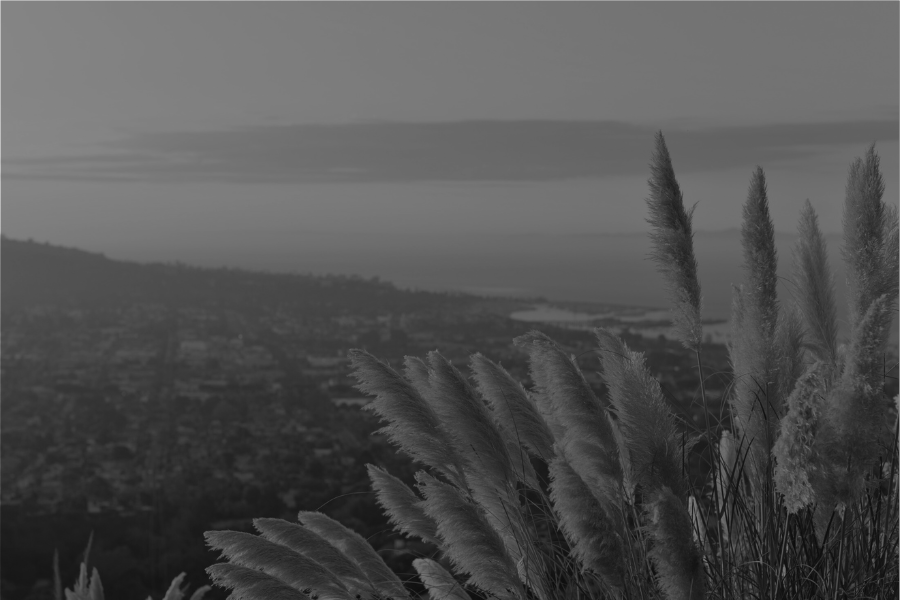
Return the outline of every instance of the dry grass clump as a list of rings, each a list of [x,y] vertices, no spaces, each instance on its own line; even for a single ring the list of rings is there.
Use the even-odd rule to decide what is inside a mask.
[[[104,588],[97,568],[89,569],[89,563],[93,537],[92,533],[83,554],[83,559],[80,565],[79,575],[71,589],[67,588],[63,589],[60,573],[58,552],[54,552],[53,565],[54,582],[53,589],[53,600],[105,600]],[[202,600],[211,587],[207,585],[199,587],[189,597],[187,594],[189,587],[184,581],[186,575],[183,571],[173,579],[162,600]],[[228,570],[232,565],[216,565]],[[148,600],[153,600],[148,595]],[[90,569],[91,575],[87,575]]]
[[[884,396],[881,360],[897,298],[897,210],[885,205],[877,155],[871,150],[851,167],[844,221],[851,310],[849,344],[838,345],[834,289],[823,236],[809,202],[801,212],[792,299],[777,299],[777,257],[764,172],[758,168],[751,177],[741,232],[747,282],[735,290],[731,357],[734,379],[729,395],[730,426],[707,421],[705,430],[686,435],[640,355],[607,329],[595,330],[607,398],[597,398],[573,358],[544,334],[535,331],[514,341],[529,357],[531,388],[525,387],[500,366],[478,353],[471,358],[469,378],[437,352],[406,360],[402,374],[364,351],[350,353],[360,390],[376,396],[370,407],[385,423],[383,433],[421,466],[414,488],[372,465],[369,471],[378,500],[398,532],[434,544],[436,552],[413,563],[432,600],[495,598],[548,600],[586,598],[693,600],[704,598],[895,598],[898,582],[897,422],[894,404]],[[257,519],[260,536],[230,532],[208,532],[206,540],[228,560],[208,569],[217,583],[231,589],[233,598],[387,599],[412,597],[364,539],[322,514],[301,512],[298,525],[275,519]],[[649,209],[653,255],[670,291],[676,336],[696,357],[702,381],[700,285],[693,251],[692,227],[663,137],[658,134],[651,166]],[[706,439],[713,458],[706,485],[694,489],[685,474],[684,458],[697,439]]]

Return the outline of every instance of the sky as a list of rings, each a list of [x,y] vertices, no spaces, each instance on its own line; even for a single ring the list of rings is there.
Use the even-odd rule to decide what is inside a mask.
[[[793,231],[803,199],[810,198],[826,231],[838,233],[848,164],[874,142],[881,157],[888,197],[896,203],[898,184],[899,3],[368,3],[2,3],[2,232],[12,237],[37,239],[133,258],[173,258],[170,252],[218,248],[239,237],[243,249],[294,236],[408,236],[577,235],[645,231],[646,182],[654,132],[663,130],[687,204],[696,203],[695,229],[720,230],[738,227],[751,172],[758,164],[765,169],[776,230]]]

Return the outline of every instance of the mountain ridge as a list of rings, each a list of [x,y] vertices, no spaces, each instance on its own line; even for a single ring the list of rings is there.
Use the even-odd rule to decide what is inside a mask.
[[[108,305],[132,302],[192,303],[223,300],[253,303],[253,297],[267,294],[287,303],[304,305],[307,309],[329,305],[353,304],[353,310],[365,309],[364,303],[372,304],[366,312],[410,309],[417,306],[439,305],[471,296],[466,294],[403,290],[376,277],[368,278],[352,275],[321,275],[271,272],[233,267],[206,267],[189,265],[181,262],[143,262],[113,259],[102,253],[30,240],[18,240],[3,235],[0,241],[0,299],[4,310],[46,304],[83,305]]]

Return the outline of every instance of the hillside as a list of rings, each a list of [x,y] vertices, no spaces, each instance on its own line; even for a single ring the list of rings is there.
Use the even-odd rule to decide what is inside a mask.
[[[293,308],[315,313],[325,310],[330,314],[347,311],[356,314],[376,314],[384,311],[399,312],[438,307],[451,303],[457,305],[476,298],[457,295],[399,290],[393,284],[359,277],[274,274],[223,268],[216,269],[192,267],[181,264],[144,264],[110,259],[100,254],[38,242],[14,240],[4,237],[0,249],[0,297],[3,309],[15,309],[38,305],[59,305],[89,307],[124,305],[136,302],[187,305],[225,302],[231,305],[252,305],[264,297],[267,304],[286,303]]]

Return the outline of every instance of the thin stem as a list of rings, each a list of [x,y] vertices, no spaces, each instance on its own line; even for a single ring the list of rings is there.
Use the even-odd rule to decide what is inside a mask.
[[[710,428],[709,413],[709,409],[705,392],[705,387],[699,343],[695,349],[701,391],[701,397],[705,415],[707,434],[709,433]]]
[[[845,540],[846,536],[846,522],[849,517],[850,508],[846,507],[842,516],[839,547],[834,581],[835,581],[833,592],[834,598],[838,598],[839,591],[842,586],[843,580],[841,570],[842,572],[842,566]]]

